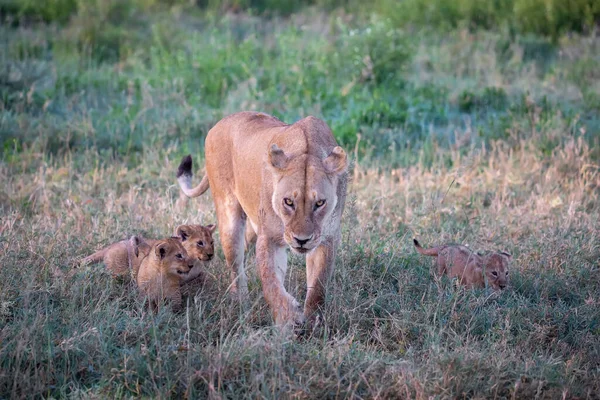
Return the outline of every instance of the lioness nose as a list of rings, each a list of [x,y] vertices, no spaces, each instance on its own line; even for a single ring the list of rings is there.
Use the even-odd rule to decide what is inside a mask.
[[[301,239],[295,236],[294,237],[295,241],[301,246],[302,246],[312,239],[312,235],[305,239]]]

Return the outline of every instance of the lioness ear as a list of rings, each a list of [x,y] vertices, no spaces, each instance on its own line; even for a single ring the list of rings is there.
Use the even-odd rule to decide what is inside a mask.
[[[186,228],[188,227],[184,225],[181,225],[176,228],[176,236],[182,240],[182,242],[186,240],[189,236],[189,235]]]
[[[158,258],[163,259],[165,258],[169,249],[169,243],[165,242],[161,242],[156,245],[155,249],[155,253]]]
[[[279,148],[276,144],[272,144],[270,149],[269,156],[269,160],[272,166],[278,169],[283,169],[287,167],[289,160],[288,156],[284,152],[283,150]]]
[[[336,146],[333,150],[331,154],[323,161],[325,169],[329,173],[340,174],[346,171],[348,165],[346,152],[339,146]]]
[[[205,227],[208,229],[211,234],[215,232],[216,228],[216,225],[214,224],[210,224]]]

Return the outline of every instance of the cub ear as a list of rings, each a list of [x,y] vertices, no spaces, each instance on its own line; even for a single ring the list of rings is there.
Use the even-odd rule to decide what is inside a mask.
[[[277,169],[285,169],[289,162],[289,157],[285,154],[283,150],[278,147],[277,144],[272,144],[269,153],[269,161],[272,166]]]
[[[176,229],[176,236],[181,239],[182,242],[186,240],[189,236],[188,230],[186,225],[178,225]]]
[[[509,261],[512,260],[512,255],[506,252],[500,252],[499,254],[507,258]]]
[[[338,175],[344,173],[346,170],[348,165],[347,156],[346,152],[339,146],[336,146],[331,153],[323,162],[325,169],[328,173]]]
[[[155,247],[155,252],[156,256],[160,259],[164,259],[166,256],[170,247],[169,243],[165,241],[161,242],[159,242]]]
[[[137,236],[132,236],[129,240],[130,245],[136,258],[142,256],[144,257],[148,255],[152,247],[141,237]]]
[[[137,259],[139,256],[139,247],[141,240],[138,236],[133,236],[129,239],[129,243],[134,254]]]
[[[214,224],[210,224],[206,226],[206,227],[212,235],[214,233],[216,229],[216,225]]]

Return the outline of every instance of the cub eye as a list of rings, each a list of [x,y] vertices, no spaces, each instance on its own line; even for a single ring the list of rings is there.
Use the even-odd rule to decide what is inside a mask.
[[[506,276],[510,275],[509,274],[508,270],[507,272],[506,270]]]
[[[203,241],[198,241],[197,244],[198,247],[204,247],[204,245]]]
[[[315,203],[315,208],[319,208],[323,206],[324,205],[326,201],[324,200],[320,200]]]
[[[497,272],[496,271],[492,271],[492,275],[494,276],[498,276]]]
[[[182,254],[177,254],[176,257],[178,259],[183,259],[184,258]]]
[[[294,206],[294,202],[290,199],[288,198],[284,198],[284,201],[285,205],[290,206],[288,207],[292,207]]]

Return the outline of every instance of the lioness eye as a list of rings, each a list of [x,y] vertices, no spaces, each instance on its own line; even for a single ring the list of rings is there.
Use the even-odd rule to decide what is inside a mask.
[[[203,247],[204,245],[203,241],[198,241],[197,244],[199,247]]]
[[[288,207],[293,207],[294,204],[292,200],[288,198],[284,198],[284,201],[285,205],[290,206]]]
[[[319,208],[323,206],[325,204],[325,200],[320,200],[315,203],[315,208]]]
[[[496,271],[493,271],[492,274],[493,276],[497,276],[498,275]]]

